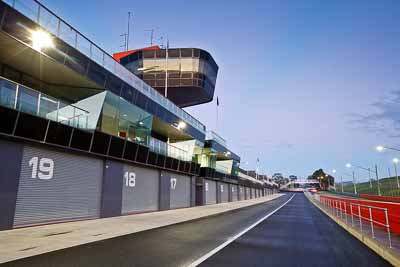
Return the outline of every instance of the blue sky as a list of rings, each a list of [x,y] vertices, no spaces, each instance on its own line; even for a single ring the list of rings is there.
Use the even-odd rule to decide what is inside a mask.
[[[242,157],[242,162],[249,162],[248,167],[255,168],[257,156],[263,171],[270,175],[275,172],[282,172],[286,175],[294,174],[305,177],[317,168],[336,169],[340,172],[351,172],[344,167],[347,161],[370,168],[377,162],[382,176],[387,175],[391,160],[397,154],[389,153],[378,154],[373,149],[378,143],[400,147],[400,74],[400,1],[383,0],[379,1],[344,0],[328,1],[307,0],[211,1],[172,1],[85,0],[54,1],[42,0],[43,3],[107,51],[111,53],[119,51],[122,40],[120,36],[126,29],[127,11],[134,12],[131,48],[148,47],[150,40],[147,29],[155,29],[155,42],[159,43],[159,37],[169,38],[171,47],[198,47],[207,50],[212,54],[220,68],[215,94],[220,99],[219,124],[216,128],[216,102],[186,109],[192,114],[227,139],[232,149]],[[357,170],[358,178],[366,178],[367,174]],[[352,179],[344,175],[344,180]]]

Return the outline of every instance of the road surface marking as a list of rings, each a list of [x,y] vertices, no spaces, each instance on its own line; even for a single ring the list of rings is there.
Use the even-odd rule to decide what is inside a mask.
[[[247,232],[252,229],[265,220],[282,208],[294,198],[295,194],[293,194],[292,197],[280,206],[262,218],[257,221],[253,224],[236,235],[230,238],[226,241],[206,254],[201,257],[189,265],[187,266],[193,267],[197,266],[218,252],[243,235]]]

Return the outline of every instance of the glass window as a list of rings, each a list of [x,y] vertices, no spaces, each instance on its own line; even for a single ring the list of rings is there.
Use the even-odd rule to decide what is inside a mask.
[[[32,90],[23,86],[19,86],[17,104],[17,109],[23,112],[29,113],[32,114],[37,114],[38,108],[38,96],[39,96],[38,92]]]
[[[165,58],[166,56],[166,50],[157,50],[155,51],[156,53],[156,57],[159,58]]]
[[[61,123],[75,127],[73,126],[76,126],[72,123],[74,123],[75,113],[75,108],[72,106],[61,102],[60,104],[60,108],[58,111],[58,121]]]
[[[60,26],[59,37],[61,39],[73,47],[76,47],[77,35],[75,31],[68,25],[62,22],[60,22]]]
[[[57,121],[57,113],[58,103],[57,99],[55,99],[51,97],[43,95],[41,95],[40,101],[39,112],[39,116],[53,120]]]
[[[15,4],[15,9],[17,10],[24,15],[29,18],[33,21],[37,22],[37,17],[39,5],[36,2],[32,1],[16,1]]]
[[[179,57],[179,49],[168,49],[168,57],[170,58],[175,57]]]
[[[189,72],[193,71],[193,59],[191,58],[182,58],[181,61],[181,71],[184,72]]]
[[[146,50],[144,51],[143,52],[143,58],[154,58],[155,56],[155,51],[151,50]]]
[[[14,108],[15,103],[16,89],[16,84],[13,83],[5,80],[1,80],[0,83],[0,104],[7,107]]]
[[[192,49],[190,48],[184,48],[186,49],[181,49],[181,57],[192,57]]]
[[[55,35],[57,35],[58,27],[58,20],[55,16],[45,9],[41,7],[40,11],[39,24],[48,31]]]

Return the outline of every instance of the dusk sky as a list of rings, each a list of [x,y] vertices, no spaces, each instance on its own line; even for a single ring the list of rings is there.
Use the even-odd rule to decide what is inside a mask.
[[[343,166],[348,162],[366,167],[378,164],[381,176],[386,176],[395,153],[378,153],[373,149],[378,143],[400,148],[400,1],[354,1],[346,0],[325,1],[299,0],[219,1],[215,0],[195,1],[178,1],[78,0],[60,1],[42,0],[43,3],[89,38],[110,53],[121,51],[122,39],[119,35],[126,31],[127,11],[134,12],[131,36],[130,49],[150,46],[150,35],[144,30],[155,29],[155,43],[160,44],[160,37],[168,37],[171,47],[198,47],[210,52],[219,66],[214,102],[186,109],[209,128],[214,129],[227,140],[231,149],[241,156],[243,168],[255,168],[258,156],[262,171],[269,175],[278,172],[306,177],[318,168],[337,169],[339,174],[352,172]],[[216,96],[220,99],[218,128],[216,124]],[[361,170],[356,170],[357,177],[366,179],[369,175]],[[344,175],[343,180],[352,180]]]

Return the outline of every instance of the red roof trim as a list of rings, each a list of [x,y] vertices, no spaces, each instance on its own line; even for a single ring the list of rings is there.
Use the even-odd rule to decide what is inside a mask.
[[[136,49],[122,52],[116,53],[113,54],[113,58],[119,62],[120,62],[120,59],[124,57],[139,51],[152,50],[160,50],[160,47],[157,45],[153,46],[144,48]]]

